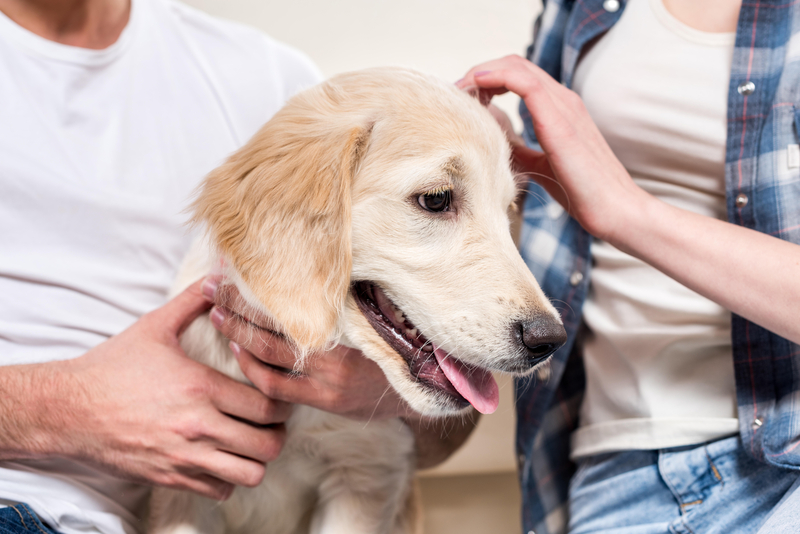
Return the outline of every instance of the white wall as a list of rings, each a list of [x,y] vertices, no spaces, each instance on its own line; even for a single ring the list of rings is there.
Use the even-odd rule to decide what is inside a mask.
[[[217,16],[239,21],[262,29],[272,36],[305,51],[327,76],[341,72],[373,66],[394,65],[410,67],[456,82],[470,68],[480,62],[513,53],[523,54],[530,38],[534,16],[540,8],[539,0],[285,0],[184,0],[189,4]],[[515,119],[517,99],[508,95],[497,102]]]

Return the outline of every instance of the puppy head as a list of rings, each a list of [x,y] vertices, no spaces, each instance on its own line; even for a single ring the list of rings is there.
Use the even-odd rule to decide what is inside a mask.
[[[348,298],[342,328],[347,340],[380,364],[395,389],[418,411],[431,415],[447,415],[472,406],[489,413],[497,406],[497,387],[490,371],[527,374],[567,340],[559,316],[523,262],[510,235],[508,214],[517,192],[509,166],[510,151],[504,135],[490,113],[474,99],[445,82],[407,71],[384,70],[346,74],[336,80],[340,85],[374,103],[374,126],[352,187],[353,290]],[[379,87],[362,90],[372,76],[383,80]]]
[[[349,289],[352,260],[351,249],[351,183],[369,139],[371,124],[364,115],[340,113],[336,86],[324,85],[295,98],[272,118],[249,142],[226,162],[207,176],[195,205],[195,221],[205,224],[211,240],[226,263],[226,272],[252,307],[278,324],[281,331],[294,341],[301,354],[324,347],[335,335],[335,327]]]
[[[525,374],[566,340],[559,318],[518,254],[510,236],[508,212],[517,191],[509,167],[510,151],[501,131],[486,109],[450,84],[404,69],[374,69],[340,75],[293,98],[250,142],[208,177],[196,205],[197,219],[203,222],[229,267],[228,272],[250,304],[273,318],[302,353],[323,347],[343,333],[342,341],[359,349],[380,365],[392,385],[415,410],[431,415],[447,415],[465,410],[470,404],[487,413],[496,407],[497,393],[491,370]]]

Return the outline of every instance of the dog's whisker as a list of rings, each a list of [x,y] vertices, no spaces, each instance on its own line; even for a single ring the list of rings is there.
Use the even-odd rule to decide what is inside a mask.
[[[363,429],[366,429],[368,425],[371,421],[375,414],[379,405],[388,392],[392,389],[392,385],[387,385],[387,386],[381,396],[376,403],[369,418],[364,424]]]
[[[567,307],[570,311],[570,312],[574,312],[574,310],[572,306],[566,301],[561,299],[551,299],[551,303],[556,304],[554,303],[558,303],[562,304]]]
[[[566,201],[567,205],[565,208],[567,213],[569,213],[571,208],[571,204],[570,199],[568,193],[561,183],[557,180],[551,177],[541,173],[530,171],[526,172],[521,172],[516,174],[515,177],[518,176],[531,175],[540,177],[545,179],[551,182],[555,183],[562,192]]]

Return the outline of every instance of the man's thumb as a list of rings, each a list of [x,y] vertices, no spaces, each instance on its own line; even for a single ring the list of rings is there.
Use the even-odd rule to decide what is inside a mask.
[[[157,318],[169,332],[174,332],[178,338],[188,326],[198,317],[213,306],[213,302],[203,293],[202,289],[205,277],[195,282],[174,298],[156,311]]]

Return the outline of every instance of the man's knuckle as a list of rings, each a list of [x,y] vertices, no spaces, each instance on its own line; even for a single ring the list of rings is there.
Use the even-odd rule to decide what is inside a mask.
[[[262,425],[268,424],[274,420],[274,416],[277,410],[276,403],[265,396],[260,396],[255,402],[256,409],[255,410],[255,423]]]
[[[177,426],[177,430],[178,434],[188,441],[193,442],[201,440],[207,437],[209,433],[208,423],[201,417],[196,415],[192,415],[184,418]],[[175,458],[177,460],[181,460],[184,458],[180,455]]]
[[[273,374],[265,370],[263,372],[257,373],[253,373],[247,376],[256,386],[261,393],[269,397],[275,394],[277,390],[277,378],[273,376]]]

